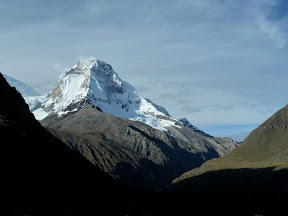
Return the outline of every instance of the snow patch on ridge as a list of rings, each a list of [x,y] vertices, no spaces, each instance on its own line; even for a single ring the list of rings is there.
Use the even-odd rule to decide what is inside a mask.
[[[182,125],[192,128],[193,130],[202,131],[196,127],[189,122],[187,118],[182,118],[177,120],[180,121],[182,123],[184,124]]]
[[[49,114],[49,113],[44,111],[42,108],[37,108],[39,109],[36,109],[33,113],[36,119],[42,119],[46,118]]]

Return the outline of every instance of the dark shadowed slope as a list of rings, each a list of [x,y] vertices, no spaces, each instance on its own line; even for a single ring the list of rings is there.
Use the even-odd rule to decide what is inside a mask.
[[[288,166],[288,106],[285,106],[252,132],[239,147],[232,151],[222,158],[210,160],[205,163],[199,168],[195,169],[184,174],[175,180],[172,186],[175,190],[187,190],[188,187],[192,190],[204,190],[229,191],[244,191],[279,192],[288,192],[288,174],[287,170]]]
[[[119,196],[122,189],[117,182],[91,163],[80,154],[73,150],[46,131],[35,119],[24,100],[14,87],[11,88],[0,73],[0,125],[1,149],[0,153],[1,191],[1,200],[5,207],[10,206],[11,209],[19,209],[21,205],[28,209],[36,202],[38,207],[42,205],[47,208],[57,204],[70,205],[74,202],[81,203],[81,201],[93,197],[94,202],[99,198],[105,200]],[[86,186],[89,181],[90,187]],[[1,206],[0,212],[4,209]]]

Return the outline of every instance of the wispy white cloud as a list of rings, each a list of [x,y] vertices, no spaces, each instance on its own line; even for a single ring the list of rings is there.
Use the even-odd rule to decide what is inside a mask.
[[[287,32],[284,31],[283,26],[279,23],[274,23],[270,21],[262,14],[259,14],[257,18],[257,22],[262,31],[263,31],[268,34],[270,38],[274,41],[279,48],[284,48],[287,44],[288,39],[287,36]],[[286,23],[288,20],[288,19],[286,19]]]
[[[52,68],[58,71],[63,72],[68,71],[71,69],[69,67],[65,67],[63,64],[59,63],[54,63],[56,64],[52,65]]]
[[[263,1],[258,1],[255,8],[256,22],[260,29],[268,35],[272,41],[274,41],[277,46],[277,47],[282,48],[286,47],[288,43],[288,9],[287,4],[283,4],[283,0],[261,0]]]

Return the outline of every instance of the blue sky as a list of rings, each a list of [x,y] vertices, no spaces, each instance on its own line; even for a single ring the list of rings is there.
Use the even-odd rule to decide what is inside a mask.
[[[42,94],[52,89],[59,74],[76,64],[79,59],[93,56],[111,64],[120,77],[134,85],[140,94],[165,107],[174,118],[185,117],[193,124],[214,136],[229,136],[240,141],[250,132],[288,102],[287,48],[288,44],[288,4],[286,0],[172,0],[158,1],[148,0],[144,1],[130,0],[117,1],[109,0],[85,0],[81,1],[41,0],[1,0],[0,5],[0,71],[28,84]]]

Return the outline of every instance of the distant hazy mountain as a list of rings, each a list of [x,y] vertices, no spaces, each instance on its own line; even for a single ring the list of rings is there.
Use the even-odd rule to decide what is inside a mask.
[[[224,157],[207,161],[199,168],[190,171],[182,175],[174,181],[172,186],[173,190],[182,191],[238,191],[244,191],[248,192],[255,191],[259,194],[267,192],[288,192],[288,170],[287,172],[288,164],[288,106],[285,106],[257,128],[248,136],[240,146],[229,153]]]
[[[19,91],[23,97],[32,96],[39,96],[41,95],[28,85],[7,75],[3,74],[4,78],[6,79],[10,86],[15,87],[17,91]]]

